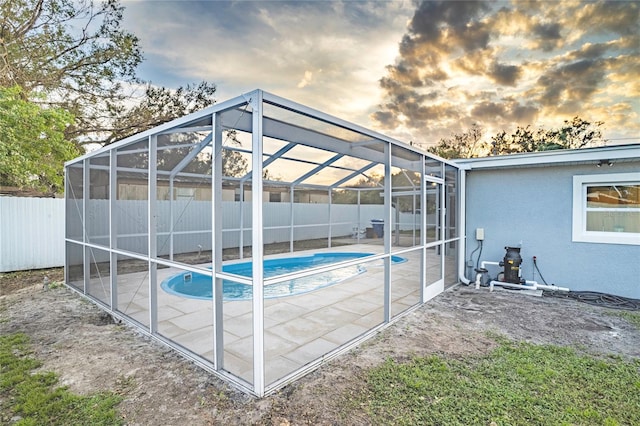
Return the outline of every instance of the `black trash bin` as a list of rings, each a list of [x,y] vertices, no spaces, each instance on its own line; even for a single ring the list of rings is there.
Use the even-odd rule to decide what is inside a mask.
[[[371,222],[373,229],[374,233],[376,234],[378,238],[382,238],[384,235],[384,220],[382,219],[372,219]]]

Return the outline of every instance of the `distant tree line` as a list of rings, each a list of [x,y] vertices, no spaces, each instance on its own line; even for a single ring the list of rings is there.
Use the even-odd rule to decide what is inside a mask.
[[[447,159],[462,158],[472,158],[516,153],[535,152],[562,149],[578,149],[603,144],[601,127],[604,123],[599,121],[591,122],[577,116],[570,120],[565,120],[561,127],[549,130],[542,128],[533,129],[531,125],[517,127],[513,133],[509,135],[506,131],[502,131],[495,135],[487,142],[483,137],[483,130],[479,125],[473,124],[469,130],[454,134],[450,137],[441,139],[438,144],[427,149],[430,152]]]

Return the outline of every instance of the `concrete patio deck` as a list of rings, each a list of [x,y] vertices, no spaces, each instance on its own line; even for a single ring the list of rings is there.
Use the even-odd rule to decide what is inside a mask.
[[[359,336],[383,322],[384,302],[384,269],[382,260],[361,263],[366,272],[329,286],[305,294],[265,299],[264,310],[264,339],[265,383],[270,384]],[[177,268],[158,269],[157,296],[159,334],[213,363],[213,314],[211,301],[186,298],[167,293],[159,285],[164,279],[184,271]],[[224,369],[250,383],[253,381],[253,357],[252,302],[248,300],[223,301],[224,357]],[[421,249],[399,254],[409,261],[402,263],[391,263],[391,316],[395,316],[420,303],[420,267]],[[118,310],[146,327],[149,323],[149,285],[146,271],[118,275]],[[379,253],[384,247],[366,244],[355,244],[310,252],[358,252]],[[440,275],[440,256],[433,250],[427,250],[427,278]],[[107,277],[92,278],[88,293],[102,300],[106,295],[99,297],[104,290],[104,282],[109,282]],[[288,257],[309,254],[309,252],[294,252],[269,257]]]

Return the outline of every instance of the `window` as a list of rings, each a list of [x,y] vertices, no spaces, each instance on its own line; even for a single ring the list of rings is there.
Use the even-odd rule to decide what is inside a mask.
[[[621,173],[617,174],[583,175],[573,177],[573,241],[601,243],[624,244],[640,245],[640,173]]]

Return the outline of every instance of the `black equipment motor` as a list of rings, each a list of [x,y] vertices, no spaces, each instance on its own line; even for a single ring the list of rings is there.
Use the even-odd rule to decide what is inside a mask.
[[[516,284],[521,284],[523,281],[520,276],[520,267],[522,260],[519,247],[505,247],[506,253],[504,259],[498,264],[504,268],[504,282]]]

